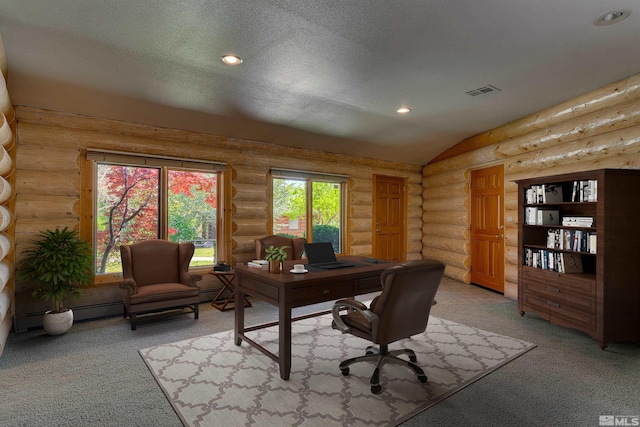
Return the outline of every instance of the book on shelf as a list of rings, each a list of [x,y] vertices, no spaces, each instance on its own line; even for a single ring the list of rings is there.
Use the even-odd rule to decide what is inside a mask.
[[[524,251],[524,257],[523,264],[528,266],[545,270],[561,272],[561,253],[553,250],[525,248]]]
[[[594,221],[593,217],[577,216],[564,216],[562,219],[562,225],[568,227],[592,227]]]
[[[549,229],[547,232],[547,248],[554,249],[564,249],[565,245],[565,241],[563,233],[565,231],[561,229]]]
[[[579,181],[574,181],[572,188],[572,193],[571,202],[597,202],[597,180],[581,180]]]
[[[547,238],[546,247],[549,249],[563,250],[596,254],[597,250],[597,241],[596,234],[588,231],[568,229],[549,229],[547,232]]]
[[[568,253],[560,253],[561,263],[561,271],[559,272],[566,273],[582,273],[583,271],[582,263],[582,259],[580,254]]]
[[[543,184],[541,185],[533,185],[525,190],[525,202],[529,204],[563,203],[563,192],[561,184]]]

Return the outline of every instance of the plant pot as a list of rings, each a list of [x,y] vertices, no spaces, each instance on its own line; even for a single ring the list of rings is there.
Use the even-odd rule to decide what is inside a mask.
[[[60,312],[47,311],[43,317],[43,327],[46,333],[50,335],[60,335],[66,333],[71,327],[73,323],[73,313],[71,309],[67,309],[66,311]]]
[[[280,273],[282,270],[282,262],[278,260],[269,260],[269,272],[272,273]]]

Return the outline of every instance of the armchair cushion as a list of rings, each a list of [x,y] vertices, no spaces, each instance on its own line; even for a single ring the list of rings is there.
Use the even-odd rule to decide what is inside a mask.
[[[167,300],[173,300],[181,298],[198,297],[200,292],[199,287],[188,286],[178,283],[163,283],[161,284],[153,284],[141,287],[137,293],[133,294],[129,297],[129,304],[132,305],[148,303]]]

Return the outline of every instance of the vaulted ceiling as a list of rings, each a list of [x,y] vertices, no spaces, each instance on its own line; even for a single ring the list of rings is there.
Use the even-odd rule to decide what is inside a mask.
[[[14,104],[127,121],[422,165],[465,138],[570,99],[640,71],[640,4],[635,0],[407,0],[385,1],[359,0],[134,0],[0,0],[0,28],[9,67],[9,91]],[[613,25],[593,25],[598,16],[617,10],[632,11],[627,18]],[[244,62],[230,67],[220,62],[223,54],[238,54]],[[494,91],[474,97],[467,93],[491,85]],[[407,115],[395,112],[401,106],[412,109]]]

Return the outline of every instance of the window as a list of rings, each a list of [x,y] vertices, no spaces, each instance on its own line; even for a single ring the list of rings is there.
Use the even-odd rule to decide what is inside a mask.
[[[304,237],[311,242],[331,242],[336,253],[343,253],[342,238],[343,232],[344,194],[347,177],[339,175],[334,175],[279,169],[272,169],[273,185],[273,203],[272,207],[273,221],[273,234],[297,237]]]
[[[178,242],[192,241],[196,248],[190,267],[209,266],[215,264],[217,251],[218,197],[218,187],[221,164],[185,161],[153,157],[147,158],[120,153],[88,151],[87,159],[96,160],[95,175],[94,249],[96,274],[109,274],[122,272],[119,245],[157,238]]]

